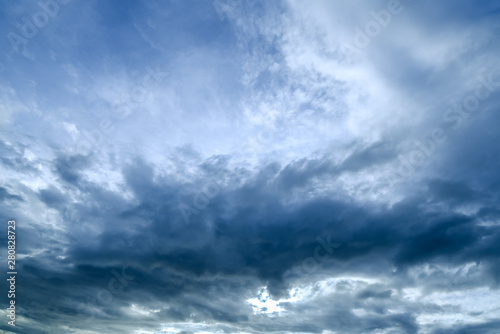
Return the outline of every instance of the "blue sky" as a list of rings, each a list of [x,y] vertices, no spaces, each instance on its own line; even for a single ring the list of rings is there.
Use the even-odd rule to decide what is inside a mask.
[[[406,333],[425,334],[495,333],[500,326],[500,223],[499,133],[500,79],[499,52],[500,4],[495,1],[365,1],[232,1],[66,1],[45,0],[5,2],[0,5],[1,54],[0,63],[0,219],[16,218],[18,229],[17,327],[8,326],[4,307],[0,330],[6,333],[117,333],[140,334],[173,333]],[[6,230],[0,230],[2,248],[7,246]]]

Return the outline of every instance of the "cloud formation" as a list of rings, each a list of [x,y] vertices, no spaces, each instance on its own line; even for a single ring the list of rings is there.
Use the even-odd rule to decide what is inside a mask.
[[[454,3],[406,0],[334,2],[266,1],[163,2],[149,1],[120,3],[43,0],[39,3],[25,1],[1,5],[4,54],[0,64],[0,166],[3,183],[0,187],[1,220],[16,219],[18,226],[17,328],[1,321],[0,329],[7,333],[322,333],[496,333],[500,316],[500,240],[498,118],[500,71],[498,64],[498,2],[461,0]],[[6,230],[2,230],[0,245],[7,247]]]

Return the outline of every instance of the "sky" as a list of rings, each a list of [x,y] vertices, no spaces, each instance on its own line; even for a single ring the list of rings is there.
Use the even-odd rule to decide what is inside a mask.
[[[194,333],[434,334],[497,333],[500,326],[500,131],[500,2],[492,0],[351,0],[246,0],[171,0],[167,1],[25,0],[0,3],[0,199],[2,288],[7,293],[7,220],[16,219],[16,327],[9,325],[6,293],[1,298],[1,333],[60,334],[141,334]]]

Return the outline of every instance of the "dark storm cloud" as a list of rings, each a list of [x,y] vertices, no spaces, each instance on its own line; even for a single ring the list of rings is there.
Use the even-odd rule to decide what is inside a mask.
[[[54,169],[63,180],[62,187],[41,189],[37,196],[48,207],[56,209],[66,224],[69,244],[44,251],[37,260],[25,260],[25,288],[20,297],[26,300],[44,300],[44,309],[36,302],[24,304],[26,316],[39,319],[55,314],[62,325],[67,318],[77,319],[74,326],[88,326],[84,321],[91,318],[97,322],[127,317],[126,311],[133,303],[160,310],[153,318],[167,321],[210,320],[247,326],[255,330],[320,332],[324,329],[352,331],[397,328],[415,334],[418,330],[413,314],[430,306],[406,304],[407,312],[388,316],[387,309],[399,301],[391,290],[417,285],[407,274],[410,267],[428,263],[460,265],[471,262],[482,263],[483,278],[455,285],[456,289],[485,286],[495,287],[500,280],[497,245],[500,238],[499,226],[478,226],[479,221],[499,219],[499,212],[496,208],[498,176],[493,171],[499,162],[494,147],[486,146],[497,135],[487,132],[480,140],[485,143],[483,152],[465,144],[460,151],[447,151],[449,164],[441,167],[452,172],[440,177],[435,175],[392,207],[354,204],[347,195],[334,200],[323,196],[297,202],[289,191],[292,187],[300,196],[312,178],[319,180],[335,177],[344,172],[356,172],[368,169],[395,157],[391,144],[380,143],[356,150],[337,166],[328,159],[304,159],[281,167],[279,163],[271,163],[254,172],[241,168],[230,168],[230,157],[219,156],[203,160],[191,149],[179,151],[175,172],[158,176],[155,166],[138,157],[122,168],[123,179],[134,198],[129,199],[85,178],[84,174],[94,167],[91,157],[59,155],[53,162]],[[346,274],[372,276],[386,275],[391,265],[398,269],[393,285],[372,286],[357,292],[356,297],[332,296],[322,302],[326,307],[307,323],[272,324],[266,320],[255,322],[246,300],[253,297],[258,286],[267,285],[275,298],[285,297],[292,280],[304,282],[317,275],[333,275]],[[199,214],[190,216],[190,224],[186,224],[178,208],[179,203],[191,204],[192,195],[214,180],[222,180],[219,192]],[[291,275],[286,274],[313,256],[319,239],[336,245],[328,260],[315,272],[300,271]],[[111,293],[112,301],[107,303],[105,297],[109,297],[109,281],[124,269],[133,278],[119,294]],[[477,178],[474,155],[488,154],[490,163],[481,170],[489,177]],[[427,291],[438,291],[445,288],[444,276],[428,276]],[[482,206],[475,214],[460,214],[450,210],[473,203]],[[194,181],[186,183],[180,173],[188,166],[196,169]],[[59,255],[63,255],[57,267],[72,266],[58,272],[41,263],[50,263]],[[317,307],[290,305],[289,309],[299,314]],[[351,312],[359,306],[374,313],[361,316]],[[70,203],[69,196],[75,187],[80,203]],[[100,229],[99,233],[91,233],[92,225]],[[15,196],[3,188],[6,197]],[[64,300],[53,297],[67,294]],[[456,164],[463,171],[457,175]],[[34,234],[47,232],[39,228]],[[172,306],[167,309],[161,308],[166,303]],[[329,250],[321,248],[322,254]]]
[[[75,314],[76,304],[87,303],[85,295],[95,296],[97,289],[106,289],[113,271],[120,272],[125,266],[127,274],[134,277],[122,294],[113,297],[113,302],[105,305],[93,302],[100,311],[96,319],[119,318],[127,315],[122,311],[134,303],[156,306],[180,300],[175,309],[161,310],[157,315],[173,321],[187,321],[194,312],[200,321],[210,319],[226,323],[245,324],[258,329],[319,332],[321,328],[363,330],[399,327],[410,333],[416,333],[418,327],[410,313],[385,316],[383,301],[394,298],[389,286],[372,287],[358,292],[357,298],[381,316],[358,317],[351,313],[351,304],[344,301],[332,311],[333,319],[321,312],[315,319],[316,325],[292,325],[274,326],[249,324],[249,308],[241,297],[250,298],[258,286],[267,285],[274,296],[285,296],[290,283],[287,278],[305,280],[309,275],[305,272],[289,276],[284,274],[313,255],[319,239],[338,244],[323,268],[331,275],[346,273],[376,276],[384,273],[387,260],[395,266],[403,277],[410,266],[434,262],[460,265],[471,261],[482,262],[486,266],[495,263],[496,243],[500,235],[498,227],[478,227],[478,217],[435,210],[436,206],[453,204],[457,206],[479,199],[477,193],[471,190],[466,181],[429,180],[427,187],[391,207],[359,206],[349,201],[317,198],[286,205],[288,194],[281,186],[284,175],[315,174],[321,164],[332,164],[327,161],[314,163],[293,163],[280,169],[277,165],[270,165],[255,173],[227,169],[218,175],[228,182],[199,215],[193,216],[190,224],[186,224],[178,209],[178,203],[185,198],[185,187],[197,190],[210,180],[211,175],[190,185],[175,181],[173,174],[155,178],[155,167],[139,158],[123,168],[123,177],[135,198],[128,200],[85,179],[80,175],[70,180],[76,182],[85,201],[79,204],[69,204],[62,193],[55,189],[40,190],[39,197],[47,206],[57,209],[67,222],[68,233],[71,241],[61,263],[71,264],[73,268],[60,273],[38,267],[36,261],[28,261],[25,266],[30,287],[23,293],[45,300],[57,314]],[[199,299],[208,289],[217,289],[229,299],[232,291],[246,311],[237,312],[217,302],[219,295],[211,301]],[[199,164],[199,170],[212,171],[221,163],[219,159],[209,159]],[[102,232],[93,237],[85,230],[86,222],[96,220]],[[64,303],[48,296],[59,294],[54,286],[63,291],[75,291]],[[483,216],[498,218],[498,211],[485,207]],[[500,279],[499,272],[491,265],[488,272],[495,281]],[[82,158],[78,172],[82,173],[91,165]],[[246,286],[230,283],[239,277],[248,282]],[[367,161],[355,153],[348,160]],[[83,318],[90,316],[93,311],[82,311],[78,314]],[[57,158],[53,164],[61,167],[61,158]],[[490,198],[486,192],[481,199],[487,202]],[[346,324],[338,320],[347,316]],[[328,250],[322,247],[321,255]],[[379,263],[379,268],[369,265]],[[74,185],[70,182],[67,191]]]

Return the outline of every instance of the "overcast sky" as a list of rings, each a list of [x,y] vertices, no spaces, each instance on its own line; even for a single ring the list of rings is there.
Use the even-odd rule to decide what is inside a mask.
[[[365,0],[263,1],[209,0],[133,1],[25,0],[0,3],[0,220],[17,219],[17,318],[15,330],[7,324],[7,296],[2,296],[0,332],[33,334],[300,333],[434,334],[497,333],[500,326],[500,108],[500,2],[493,0]],[[6,223],[2,223],[0,260],[6,273]]]

